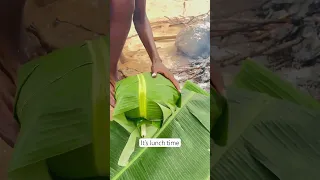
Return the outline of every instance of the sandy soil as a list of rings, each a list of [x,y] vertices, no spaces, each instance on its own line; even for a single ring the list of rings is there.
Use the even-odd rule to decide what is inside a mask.
[[[155,39],[160,38],[172,36],[174,38],[166,38],[163,40],[156,40],[156,44],[159,53],[164,63],[168,68],[172,68],[176,61],[180,61],[182,63],[187,59],[176,54],[177,50],[174,44],[175,42],[175,37],[179,32],[186,25],[179,23],[183,21],[176,20],[176,17],[185,17],[198,16],[207,13],[210,9],[210,0],[173,0],[175,1],[169,0],[158,1],[154,0],[152,1],[147,1],[148,5],[147,6],[148,17],[151,23]],[[129,37],[126,43],[125,47],[123,51],[124,57],[124,63],[120,63],[119,67],[125,75],[130,76],[138,73],[139,72],[150,71],[151,62],[134,28],[132,23],[131,29],[129,33]],[[197,6],[197,8],[193,7]],[[171,25],[176,24],[178,25]]]
[[[104,20],[106,10],[104,4],[106,0],[58,0],[54,3],[45,7],[38,7],[32,0],[28,0],[25,11],[25,17],[26,25],[34,24],[42,34],[45,40],[56,47],[61,48],[93,38],[98,34],[102,34],[106,33],[107,21]],[[170,26],[170,24],[164,16],[171,18],[179,16],[194,16],[205,13],[209,11],[209,0],[147,0],[147,6],[148,16],[152,24],[155,37],[176,35],[184,26],[182,25]],[[123,72],[127,76],[150,70],[150,60],[132,26],[126,46],[123,51],[124,55],[124,62],[120,64],[120,68]],[[254,16],[253,13],[247,10],[260,4],[263,0],[248,0],[239,2],[231,0],[215,0],[210,2],[213,18],[220,18],[233,16],[250,18]],[[174,39],[166,39],[168,40],[156,41],[156,44],[161,57],[169,68],[177,61],[184,62],[180,57],[176,56],[176,50],[174,44]],[[0,180],[6,180],[6,172],[10,158],[13,151],[0,139]],[[226,84],[231,84],[233,77],[240,67],[235,66],[229,66],[223,69],[223,74]],[[56,18],[62,21],[84,26],[90,30],[90,31],[65,23],[56,23]],[[291,73],[291,76],[297,76],[305,74],[304,71],[300,71]],[[39,42],[34,42],[35,38],[31,36],[32,46],[37,46]],[[293,72],[289,69],[279,72],[284,78],[287,71]],[[243,47],[236,47],[245,52],[247,49]],[[236,37],[235,41],[241,41],[241,37]],[[265,60],[257,58],[259,62]]]
[[[207,13],[210,9],[210,0],[191,0],[187,1],[183,0],[169,0],[159,1],[153,0],[155,1],[147,1],[147,14],[152,27],[154,38],[159,40],[155,41],[159,54],[165,65],[171,70],[178,66],[183,66],[189,64],[188,58],[182,56],[177,53],[177,49],[175,45],[175,36],[187,25],[183,22],[188,22],[188,19],[184,20],[179,19],[182,17],[196,17]],[[123,55],[119,63],[119,67],[120,75],[125,77],[135,75],[139,73],[151,71],[151,62],[149,57],[135,30],[133,23],[131,27],[126,44],[123,50]],[[111,115],[114,109],[110,106]],[[192,8],[196,6],[199,8]],[[178,79],[180,77],[174,76]],[[183,82],[179,84],[182,86]]]
[[[91,39],[99,34],[105,34],[108,23],[104,18],[106,10],[105,0],[59,0],[45,7],[38,7],[33,0],[27,0],[25,11],[25,23],[27,27],[33,23],[45,40],[57,48],[61,48],[85,41]],[[152,24],[155,37],[161,36],[176,35],[184,25],[173,26],[169,27],[169,22],[157,23],[168,19],[164,16],[171,18],[181,16],[195,16],[208,12],[210,8],[209,0],[164,0],[160,1],[156,0],[147,0],[147,6],[148,16]],[[120,66],[128,76],[141,72],[150,70],[150,61],[139,39],[135,35],[136,33],[133,26],[128,36],[131,37],[128,41],[124,50],[125,58],[125,63]],[[157,46],[160,54],[166,65],[170,66],[175,59],[174,55],[176,51],[175,47],[173,46],[174,40],[168,40],[164,41],[157,41]],[[7,180],[7,173],[6,173],[12,152],[12,149],[5,144],[0,138],[0,180]],[[40,45],[34,36],[29,34],[28,37],[29,49],[36,48]],[[74,25],[82,26],[90,30],[77,27]]]

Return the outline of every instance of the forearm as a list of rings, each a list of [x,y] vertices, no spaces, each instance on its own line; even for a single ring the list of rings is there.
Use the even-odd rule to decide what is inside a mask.
[[[135,28],[150,58],[153,64],[154,63],[158,61],[161,61],[155,44],[153,35],[150,23],[146,15],[145,17],[140,19],[134,17],[134,22]]]
[[[128,34],[130,27],[131,21],[125,22],[112,20],[110,31],[110,43],[111,41],[110,50],[110,74],[113,81],[117,81],[118,77],[117,74],[118,66],[117,68],[118,61],[120,57],[121,53],[125,43],[126,38]]]
[[[118,79],[117,72],[118,68],[117,65],[128,34],[131,26],[132,19],[132,15],[134,10],[134,6],[133,1],[130,5],[127,0],[111,0],[110,24],[110,43],[111,41],[110,48],[110,73],[111,77],[110,77],[113,81],[117,81]]]
[[[4,67],[17,68],[11,63],[16,62],[24,63],[28,60],[26,55],[22,46],[23,44],[23,35],[24,31],[23,20],[23,11],[25,3],[25,0],[14,0],[16,1],[8,0],[2,0],[0,3],[0,21],[4,26],[0,28],[0,55],[4,60]]]
[[[2,96],[0,99],[0,138],[4,140],[7,144],[13,147],[16,141],[19,130],[19,125],[15,119],[13,115],[14,103],[14,96],[16,89],[15,83],[16,81],[16,71],[20,63],[25,61],[26,57],[22,50],[21,45],[21,36],[23,25],[23,11],[25,0],[0,0],[0,21],[2,25],[0,29],[0,73],[1,77],[0,88],[0,93]]]
[[[211,86],[213,86],[220,94],[225,95],[224,88],[224,83],[221,71],[219,65],[217,63],[211,62],[210,67],[210,82]]]
[[[0,3],[0,19],[1,23],[6,25],[0,28],[0,37],[2,42],[5,43],[10,43],[5,45],[9,46],[17,46],[15,47],[16,49],[18,45],[19,46],[21,35],[21,30],[23,27],[23,11],[25,3],[25,0],[2,0]],[[7,41],[5,42],[2,41]]]

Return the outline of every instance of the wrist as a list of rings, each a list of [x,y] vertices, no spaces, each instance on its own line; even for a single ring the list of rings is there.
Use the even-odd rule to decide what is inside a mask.
[[[151,59],[152,63],[153,64],[158,63],[162,63],[162,61],[160,57],[156,57]]]

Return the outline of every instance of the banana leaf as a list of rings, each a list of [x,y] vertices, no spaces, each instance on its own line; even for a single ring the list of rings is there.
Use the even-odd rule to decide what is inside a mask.
[[[319,106],[310,98],[304,99],[299,97],[308,97],[292,87],[266,69],[259,66],[252,62],[248,61],[244,63],[242,70],[236,78],[236,84],[242,88],[234,86],[228,88],[228,102],[230,109],[230,119],[228,135],[229,138],[227,146],[221,147],[216,146],[212,147],[213,153],[211,157],[211,179],[218,180],[246,180],[267,179],[284,180],[319,179],[318,167],[320,167],[319,145],[320,134],[317,130],[320,124],[320,110],[314,107]],[[251,75],[244,78],[244,74]],[[296,96],[289,96],[292,94]]]
[[[214,143],[220,146],[224,146],[227,144],[228,138],[228,133],[229,113],[229,107],[226,98],[221,95],[211,86],[210,93],[210,112],[211,114],[210,119],[211,131],[210,136],[214,141]]]
[[[138,137],[152,137],[156,131],[156,130],[160,128],[165,120],[181,105],[181,97],[179,92],[175,88],[173,84],[167,79],[164,76],[160,75],[155,78],[152,77],[150,71],[126,78],[118,82],[116,86],[116,96],[117,104],[114,110],[113,119],[125,128],[131,133],[130,137],[119,159],[118,165],[122,166],[126,166],[130,157],[134,150],[135,144],[135,139]]]
[[[175,111],[176,107],[179,107],[181,103],[180,94],[175,88],[173,84],[167,79],[161,75],[160,75],[155,78],[152,77],[150,72],[146,72],[137,75],[128,77],[118,82],[116,86],[116,96],[117,104],[114,110],[113,119],[125,128],[131,133],[130,137],[119,159],[118,165],[123,166],[127,165],[130,157],[134,150],[136,137],[152,137],[156,131],[156,130],[160,128],[165,120]]]
[[[320,103],[314,99],[314,98],[307,94],[303,93],[299,90],[295,88],[292,84],[282,79],[271,71],[264,67],[259,65],[248,59],[243,64],[242,69],[238,75],[234,79],[234,83],[236,87],[243,88],[254,91],[258,92],[265,93],[273,97],[280,99],[285,99],[292,102],[308,107],[316,109],[320,109]]]
[[[109,75],[108,71],[109,63],[109,37],[101,37],[92,41],[89,41],[84,44],[59,50],[30,62],[23,66],[18,73],[18,91],[16,95],[15,116],[20,123],[21,129],[14,151],[9,171],[9,178],[13,180],[30,179],[37,179],[46,180],[66,178],[75,179],[106,177],[109,175],[109,111],[105,108],[109,106],[108,79]]]
[[[130,126],[124,126],[116,121],[112,121],[110,127],[110,144],[111,148],[110,161],[110,172],[112,180],[128,179],[151,180],[161,180],[166,179],[171,180],[207,180],[210,175],[210,114],[210,97],[208,93],[202,90],[198,86],[188,81],[182,89],[181,98],[181,107],[177,106],[175,110],[164,122],[160,129],[156,130],[152,138],[180,138],[182,143],[180,148],[156,148],[138,147],[137,143],[133,143],[135,149],[130,158],[125,166],[118,166],[119,159],[132,133],[128,130]],[[162,88],[156,92],[161,93]],[[132,140],[137,141],[139,137]]]
[[[123,124],[120,122],[128,120],[140,127],[145,124],[148,125],[153,125],[158,127],[162,124],[160,122],[168,117],[171,113],[175,111],[176,107],[179,107],[181,103],[180,94],[175,88],[173,84],[164,77],[160,75],[155,78],[152,77],[150,72],[145,72],[147,73],[143,73],[123,79],[116,84],[116,96],[117,104],[114,110],[113,117],[118,123]]]

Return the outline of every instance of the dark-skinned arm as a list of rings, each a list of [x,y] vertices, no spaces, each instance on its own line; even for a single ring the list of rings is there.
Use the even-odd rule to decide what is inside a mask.
[[[210,82],[211,86],[216,89],[219,94],[225,96],[226,94],[225,90],[224,83],[221,71],[219,65],[216,63],[211,61],[210,72]]]
[[[156,48],[150,23],[147,16],[146,11],[146,0],[135,0],[135,9],[133,17],[133,21],[135,26],[135,28],[143,44],[146,49],[149,56],[153,64],[154,63],[158,61],[161,61],[160,57]]]
[[[21,45],[22,39],[23,17],[23,9],[25,4],[25,0],[0,0],[0,21],[3,25],[0,29],[0,96],[0,138],[6,142],[9,146],[14,147],[20,128],[19,124],[17,122],[14,118],[13,112],[14,106],[14,96],[16,92],[16,73],[19,66],[23,63],[27,61],[27,57],[23,50]]]
[[[152,31],[151,26],[146,14],[146,0],[135,0],[135,9],[133,17],[135,28],[152,62],[152,77],[156,77],[157,73],[159,73],[163,75],[172,82],[177,89],[180,90],[179,84],[177,80],[176,80],[171,72],[164,66],[160,57],[157,50],[154,40]]]

